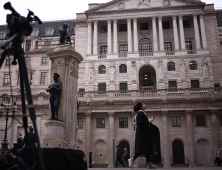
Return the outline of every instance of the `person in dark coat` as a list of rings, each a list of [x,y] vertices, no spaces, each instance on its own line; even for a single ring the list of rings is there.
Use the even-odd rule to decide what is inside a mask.
[[[118,167],[118,163],[122,165],[124,167],[125,167],[121,159],[122,159],[121,151],[119,147],[120,146],[116,146],[116,150],[117,148],[116,153],[116,169]]]
[[[19,149],[19,151],[22,147],[23,140],[22,135],[21,133],[18,133],[17,144],[18,144],[17,149]]]
[[[221,154],[220,149],[218,149],[216,153],[215,166],[216,168],[217,165],[221,165],[221,158],[220,160]]]
[[[33,133],[33,128],[30,128],[28,134],[27,133],[28,140],[28,144],[26,144],[26,136],[24,137],[24,141],[22,147],[25,143],[25,146],[35,146],[36,148],[37,139],[36,141],[35,133]]]
[[[136,116],[135,117],[137,126],[136,130],[135,145],[135,154],[132,159],[131,157],[128,161],[129,163],[129,167],[133,168],[133,164],[136,159],[141,155],[145,155],[146,156],[147,168],[152,168],[156,169],[157,167],[151,161],[152,148],[152,144],[150,128],[151,124],[154,120],[155,117],[154,117],[150,119],[147,116],[145,112],[146,106],[144,103],[140,102],[138,102],[134,107],[134,112],[136,112]]]

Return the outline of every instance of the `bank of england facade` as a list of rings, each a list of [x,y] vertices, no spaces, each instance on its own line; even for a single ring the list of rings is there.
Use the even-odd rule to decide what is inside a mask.
[[[76,18],[73,22],[75,26],[75,50],[83,56],[84,60],[79,67],[78,92],[79,109],[77,121],[78,129],[78,146],[87,154],[92,150],[92,164],[105,164],[113,168],[113,146],[118,145],[122,148],[127,147],[132,157],[134,153],[135,133],[133,125],[134,117],[133,106],[140,100],[148,106],[146,110],[148,117],[155,116],[152,132],[153,146],[153,152],[158,152],[158,163],[166,167],[170,167],[175,164],[183,164],[191,166],[206,165],[214,165],[215,153],[218,148],[222,148],[222,63],[222,49],[221,12],[214,9],[213,5],[203,3],[197,0],[192,1],[168,0],[115,0],[102,4],[89,4],[89,9],[82,13],[78,13]],[[33,70],[33,81],[32,90],[37,99],[34,103],[37,107],[37,120],[39,124],[41,141],[44,135],[44,123],[49,117],[49,107],[47,96],[43,93],[51,81],[48,76],[46,85],[41,85],[41,76],[43,71],[50,75],[50,62],[44,69],[34,62],[29,71]],[[40,61],[47,53],[39,48],[26,53],[33,60]],[[15,133],[11,130],[11,141],[15,142]],[[4,81],[0,93],[5,94]],[[4,80],[4,71],[1,70],[1,81]],[[15,92],[19,95],[19,91],[14,83]],[[63,63],[57,63],[57,67],[62,67]],[[1,128],[5,125],[1,117]],[[44,44],[53,48],[52,44]],[[21,113],[18,113],[17,117],[21,118]],[[21,126],[13,126],[14,130]]]

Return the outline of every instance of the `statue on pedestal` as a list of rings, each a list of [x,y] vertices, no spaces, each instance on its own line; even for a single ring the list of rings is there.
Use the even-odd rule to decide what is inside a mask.
[[[70,39],[71,35],[69,35],[68,30],[67,32],[68,26],[69,25],[63,24],[63,28],[59,31],[60,35],[60,43],[63,44],[69,43],[71,46],[72,44]]]
[[[208,63],[206,59],[204,57],[204,59],[201,64],[203,68],[203,73],[205,78],[208,78]]]
[[[58,79],[60,76],[59,74],[55,73],[53,74],[54,82],[52,82],[46,90],[46,91],[50,93],[49,100],[50,98],[51,112],[51,119],[49,120],[58,120],[58,110],[60,103],[60,97],[62,89],[62,83],[58,81]]]

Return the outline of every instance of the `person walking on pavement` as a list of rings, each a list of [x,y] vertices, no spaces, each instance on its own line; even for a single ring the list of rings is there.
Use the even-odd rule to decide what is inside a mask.
[[[36,141],[35,133],[33,133],[34,129],[32,128],[30,128],[28,134],[27,133],[28,145],[26,142],[26,136],[25,136],[23,141],[24,141],[22,145],[22,147],[25,143],[25,146],[32,146],[36,147],[37,139]]]
[[[117,151],[116,149],[116,169],[118,167],[118,163],[122,165],[124,167],[125,167],[124,164],[123,165],[121,158],[122,160],[121,151],[118,145],[116,147]]]
[[[217,165],[221,165],[221,158],[220,160],[221,156],[221,153],[219,148],[216,153],[215,168]]]
[[[128,148],[124,148],[124,150],[123,154],[122,159],[124,163],[124,166],[127,167],[128,167],[128,163],[129,155],[127,149]]]
[[[18,146],[17,148],[19,151],[22,147],[23,140],[22,135],[21,133],[18,133],[17,138],[18,136],[17,141]]]
[[[144,103],[140,102],[138,102],[134,107],[134,112],[136,112],[137,113],[135,117],[137,126],[136,130],[135,145],[135,154],[132,158],[128,159],[129,165],[129,167],[133,168],[133,164],[136,159],[141,155],[146,155],[147,168],[150,168],[157,169],[157,165],[156,167],[151,161],[151,157],[150,156],[152,153],[152,144],[150,128],[151,124],[154,120],[155,116],[150,119],[147,116],[145,112],[146,106]]]

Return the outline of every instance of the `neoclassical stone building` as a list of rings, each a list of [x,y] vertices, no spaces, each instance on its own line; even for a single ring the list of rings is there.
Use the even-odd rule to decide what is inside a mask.
[[[59,36],[58,32],[64,22],[68,24],[70,31],[74,28],[75,34],[72,38],[73,45],[78,53],[84,57],[84,61],[79,65],[78,93],[79,109],[77,123],[79,148],[86,152],[92,151],[92,165],[105,164],[110,167],[114,167],[113,146],[118,145],[122,148],[127,147],[132,157],[134,153],[135,133],[133,125],[135,114],[132,109],[136,102],[143,101],[147,106],[146,112],[149,117],[156,116],[152,130],[153,152],[158,151],[158,159],[157,163],[167,167],[177,164],[182,164],[191,166],[200,165],[214,165],[216,150],[222,146],[222,55],[221,12],[215,10],[212,4],[208,5],[198,0],[115,0],[103,4],[89,4],[89,9],[83,13],[77,14],[77,20],[45,22],[42,26],[35,25],[32,36],[26,38],[24,43],[25,55],[37,118],[37,123],[41,144],[43,140],[45,127],[44,123],[50,116],[48,96],[45,91],[51,81],[50,76],[50,70],[51,64],[47,57],[46,53],[53,50],[59,42]],[[11,69],[12,87],[15,100],[18,106],[16,118],[22,121],[18,67],[10,67],[11,56],[4,62],[0,72],[0,94],[2,103],[6,104],[10,94],[9,79],[9,66]],[[14,121],[8,132],[9,147],[16,141],[18,132],[24,134],[22,126],[19,122]],[[0,45],[5,41],[6,26],[0,26]],[[0,118],[0,129],[5,129],[5,116]],[[0,131],[0,139],[4,139],[4,133]],[[30,119],[28,126],[32,126]],[[9,117],[9,126],[12,121]]]
[[[79,83],[78,84],[79,94],[78,98],[80,105],[78,116],[78,140],[81,148],[87,153],[92,150],[92,164],[107,164],[109,168],[114,166],[113,145],[120,145],[121,149],[127,147],[132,157],[134,153],[134,130],[133,123],[135,114],[132,109],[136,102],[143,101],[147,106],[147,113],[149,117],[156,116],[152,132],[153,144],[153,152],[159,152],[157,163],[167,167],[177,164],[186,164],[190,166],[214,164],[216,150],[222,146],[222,107],[221,100],[222,94],[221,90],[222,80],[222,59],[221,46],[217,24],[217,13],[212,4],[206,4],[198,0],[144,0],[114,0],[107,3],[99,4],[89,4],[89,9],[83,13],[78,13],[75,22],[75,49],[85,58],[80,67]]]

